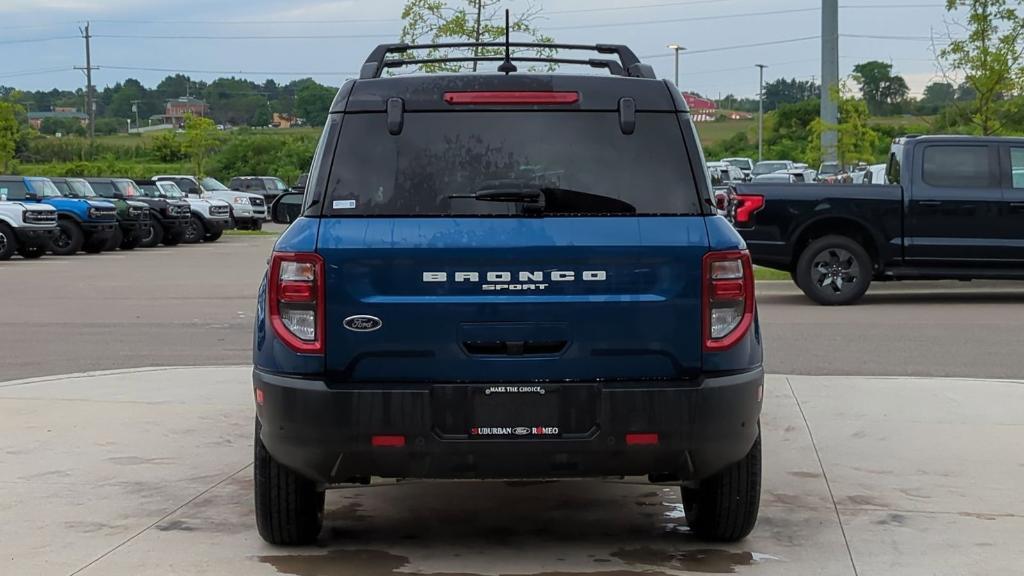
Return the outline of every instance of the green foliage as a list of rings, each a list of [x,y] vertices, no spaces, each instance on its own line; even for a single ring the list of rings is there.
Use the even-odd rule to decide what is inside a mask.
[[[276,176],[287,182],[292,182],[303,172],[309,169],[318,139],[315,134],[281,136],[273,135],[251,134],[232,137],[211,161],[209,169],[210,174],[225,181],[234,176],[243,175]]]
[[[145,163],[119,161],[108,158],[100,161],[33,164],[19,164],[17,174],[36,176],[59,177],[123,177],[135,179],[147,179],[157,174],[176,173],[184,173],[188,171],[188,165],[182,164]]]
[[[59,133],[63,135],[67,135],[86,136],[86,131],[79,120],[75,118],[71,118],[49,117],[42,120],[39,131],[43,134],[52,135]]]
[[[404,23],[399,41],[416,44],[448,42],[486,42],[503,41],[505,37],[505,26],[504,13],[500,0],[407,0],[401,15]],[[523,13],[510,15],[510,30],[512,34],[528,37],[532,42],[551,43],[553,39],[540,33],[533,23],[540,14],[540,8],[528,5]],[[476,71],[478,62],[468,63],[438,63],[421,65],[420,69],[425,72],[454,72],[468,70]],[[453,51],[442,49],[430,49],[416,57],[437,58],[449,56]],[[473,50],[473,55],[503,55],[503,48],[478,48]],[[555,50],[536,50],[536,56],[547,57],[554,55]]]
[[[172,131],[164,131],[154,135],[150,142],[149,147],[150,152],[153,158],[159,162],[172,163],[181,162],[187,159],[188,157],[183,140],[177,137],[176,133]]]
[[[838,89],[833,95],[839,102],[839,125],[830,125],[817,118],[811,123],[811,135],[806,156],[814,165],[821,162],[820,140],[823,132],[833,130],[838,134],[837,152],[839,161],[844,164],[851,164],[859,161],[872,162],[881,139],[868,123],[870,116],[866,101],[842,96]]]
[[[295,100],[295,113],[302,118],[311,126],[321,126],[325,124],[336,92],[332,89],[315,83],[311,83],[304,86],[298,90]]]
[[[764,84],[765,111],[776,110],[781,104],[795,104],[803,101],[820,98],[820,85],[813,82],[794,79],[789,80],[781,78]],[[757,101],[753,100],[753,111],[758,110]]]
[[[192,162],[192,173],[200,177],[205,176],[205,169],[207,160],[216,150],[220,142],[219,134],[213,121],[209,118],[188,115],[185,120],[184,149]]]
[[[909,94],[909,88],[904,77],[892,74],[893,64],[877,61],[869,61],[855,65],[853,69],[853,79],[859,84],[863,98],[870,113],[876,115],[899,113],[901,104],[905,102]]]
[[[95,133],[98,135],[107,135],[114,134],[127,130],[127,124],[124,119],[106,118],[96,118]]]
[[[953,84],[946,82],[934,82],[925,87],[922,97],[918,103],[917,110],[919,114],[932,115],[939,113],[940,111],[953,104],[956,99],[956,88]]]
[[[47,138],[37,137],[31,139],[23,152],[18,156],[21,161],[27,163],[40,163],[85,161],[91,158],[112,158],[116,160],[143,160],[148,157],[146,149],[142,145],[126,146],[105,145],[97,143],[91,144],[85,137]]]
[[[7,102],[0,101],[0,167],[5,173],[9,170],[16,151],[18,142],[21,137],[21,127],[18,121],[18,114],[24,110],[21,106]]]
[[[1024,50],[1020,47],[1024,36],[1024,16],[1018,12],[1019,0],[946,0],[947,11],[965,10],[968,14],[968,21],[960,25],[967,35],[952,39],[939,53],[940,60],[949,71],[963,78],[976,96],[967,107],[971,123],[981,134],[988,135],[1004,133],[1013,114],[1013,106],[1007,103],[1007,96],[1024,93]]]

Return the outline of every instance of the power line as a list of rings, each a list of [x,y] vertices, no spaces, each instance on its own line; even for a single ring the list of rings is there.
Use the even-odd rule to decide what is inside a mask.
[[[760,12],[736,13],[706,16],[626,22],[620,22],[605,24],[576,25],[547,27],[544,30],[566,30],[589,29],[659,24],[704,21],[724,19],[789,14],[820,11],[820,8],[810,7],[809,8],[789,9]]]
[[[122,39],[138,39],[147,40],[151,39],[168,40],[317,40],[340,39],[395,39],[398,34],[356,34],[334,35],[287,35],[237,36],[213,35],[141,35],[119,34],[96,34],[92,37],[99,38]]]
[[[59,67],[55,67],[42,69],[25,70],[6,73],[0,73],[0,78],[8,78],[28,76],[48,74],[59,72],[65,72],[74,70],[73,66],[63,66]]]
[[[941,39],[925,36],[899,36],[881,35],[859,34],[840,34],[840,37],[846,38],[867,39],[902,41],[925,41],[930,42]]]
[[[0,40],[0,45],[27,43],[36,43],[63,40],[79,40],[80,36],[58,36],[56,37],[28,38],[24,39],[4,40]]]
[[[690,56],[698,54],[711,53],[730,50],[768,46],[802,42],[820,39],[820,35],[772,41],[727,46],[698,50],[686,50],[685,55]],[[649,60],[674,56],[670,52],[663,54],[656,54],[640,56],[640,60]]]

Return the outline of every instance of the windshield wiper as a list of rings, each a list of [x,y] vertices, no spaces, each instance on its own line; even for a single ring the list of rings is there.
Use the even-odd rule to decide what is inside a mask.
[[[497,182],[488,184],[473,193],[467,194],[449,194],[448,199],[469,199],[493,202],[510,202],[534,204],[540,203],[544,197],[542,189],[514,182]]]
[[[617,198],[583,192],[565,188],[546,186],[537,186],[514,181],[503,181],[486,184],[479,190],[471,194],[454,194],[447,196],[452,199],[473,199],[481,201],[522,203],[524,211],[531,214],[636,214],[635,206]]]

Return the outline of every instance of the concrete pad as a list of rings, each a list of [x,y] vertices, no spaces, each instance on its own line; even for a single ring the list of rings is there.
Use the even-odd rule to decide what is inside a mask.
[[[252,401],[248,367],[127,371],[0,383],[0,532],[0,574],[82,574],[102,576],[161,574],[273,575],[583,575],[628,576],[705,573],[829,575],[972,573],[1010,574],[1020,570],[1016,553],[1024,528],[1017,498],[992,509],[1024,480],[1024,466],[1003,451],[1022,442],[1020,420],[1012,408],[1024,386],[1007,382],[769,377],[762,425],[765,455],[762,513],[754,534],[737,546],[698,542],[688,533],[676,488],[650,485],[643,479],[549,482],[380,482],[329,492],[325,527],[317,547],[278,549],[261,542],[253,521],[251,470]]]

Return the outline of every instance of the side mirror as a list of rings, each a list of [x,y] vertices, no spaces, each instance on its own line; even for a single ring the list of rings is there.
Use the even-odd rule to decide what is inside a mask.
[[[304,197],[304,193],[298,192],[291,192],[282,194],[275,199],[271,207],[271,219],[274,223],[281,224],[289,224],[298,218],[301,214]]]

